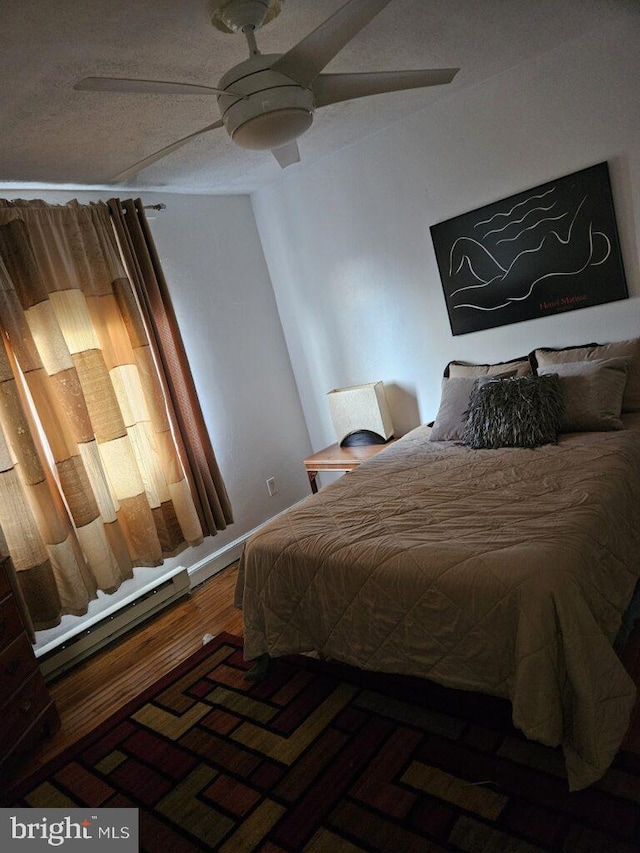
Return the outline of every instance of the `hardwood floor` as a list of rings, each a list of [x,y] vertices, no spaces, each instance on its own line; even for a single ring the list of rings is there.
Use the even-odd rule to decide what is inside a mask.
[[[196,588],[188,595],[115,642],[49,683],[49,688],[61,718],[61,729],[44,743],[32,760],[16,769],[13,782],[24,777],[73,743],[200,648],[205,634],[216,635],[224,631],[242,636],[242,612],[233,606],[233,595],[237,573],[237,564],[233,564]]]

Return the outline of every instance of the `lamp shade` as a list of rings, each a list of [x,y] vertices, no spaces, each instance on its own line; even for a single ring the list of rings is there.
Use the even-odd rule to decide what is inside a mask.
[[[394,429],[385,394],[383,382],[376,382],[331,390],[328,395],[330,413],[338,441],[342,443],[346,437],[354,433],[368,431],[380,437],[384,442],[393,437]]]

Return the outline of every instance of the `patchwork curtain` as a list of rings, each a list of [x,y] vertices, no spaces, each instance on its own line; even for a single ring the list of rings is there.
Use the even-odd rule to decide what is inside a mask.
[[[42,202],[0,202],[0,514],[0,553],[9,554],[35,630],[55,626],[63,614],[82,615],[98,590],[113,593],[137,566],[155,566],[188,546],[201,543],[204,534],[185,471],[185,462],[175,441],[160,378],[136,296],[124,269],[107,205],[49,205]]]
[[[189,460],[186,470],[201,526],[205,534],[213,534],[233,521],[232,510],[210,441],[166,282],[149,228],[143,204],[140,199],[121,201],[113,198],[108,203],[123,258],[140,304],[168,405],[168,411],[181,452]]]

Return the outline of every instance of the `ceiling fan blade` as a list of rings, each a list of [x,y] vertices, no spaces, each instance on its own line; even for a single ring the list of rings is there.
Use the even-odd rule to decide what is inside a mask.
[[[452,81],[459,69],[451,68],[449,69],[414,70],[406,71],[319,75],[312,84],[316,108],[339,102],[382,93],[447,84]]]
[[[272,153],[282,168],[284,168],[295,163],[300,162],[300,155],[298,146],[295,140],[287,144],[278,148],[272,149]]]
[[[87,77],[75,84],[74,89],[81,91],[112,92],[148,94],[225,94],[224,90],[202,85],[164,81],[131,79],[127,78]]]
[[[118,174],[111,180],[118,181],[126,180],[145,168],[176,150],[192,139],[200,135],[209,131],[223,126],[223,122],[219,120],[169,145],[149,156],[144,158]]]
[[[285,74],[303,86],[309,86],[326,65],[354,36],[388,4],[391,0],[351,0],[347,3],[273,64],[272,69]]]

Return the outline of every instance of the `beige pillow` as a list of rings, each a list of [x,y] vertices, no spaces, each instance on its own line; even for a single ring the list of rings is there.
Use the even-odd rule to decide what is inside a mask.
[[[553,349],[543,348],[537,349],[532,353],[530,358],[535,369],[537,363],[537,372],[541,373],[540,369],[553,365],[571,362],[600,360],[614,358],[629,358],[629,363],[625,388],[622,403],[622,412],[640,412],[640,338],[604,344],[590,344],[562,349]]]
[[[467,378],[471,377],[475,378],[488,375],[493,376],[499,375],[504,377],[511,376],[527,376],[533,374],[528,358],[521,358],[508,362],[489,364],[475,364],[459,361],[453,361],[449,363],[445,369],[445,377],[456,378]]]
[[[620,418],[624,391],[627,379],[629,359],[613,358],[600,360],[563,362],[539,368],[538,375],[557,374],[560,379],[564,408],[560,426],[560,432],[579,432],[617,430],[625,428]]]

